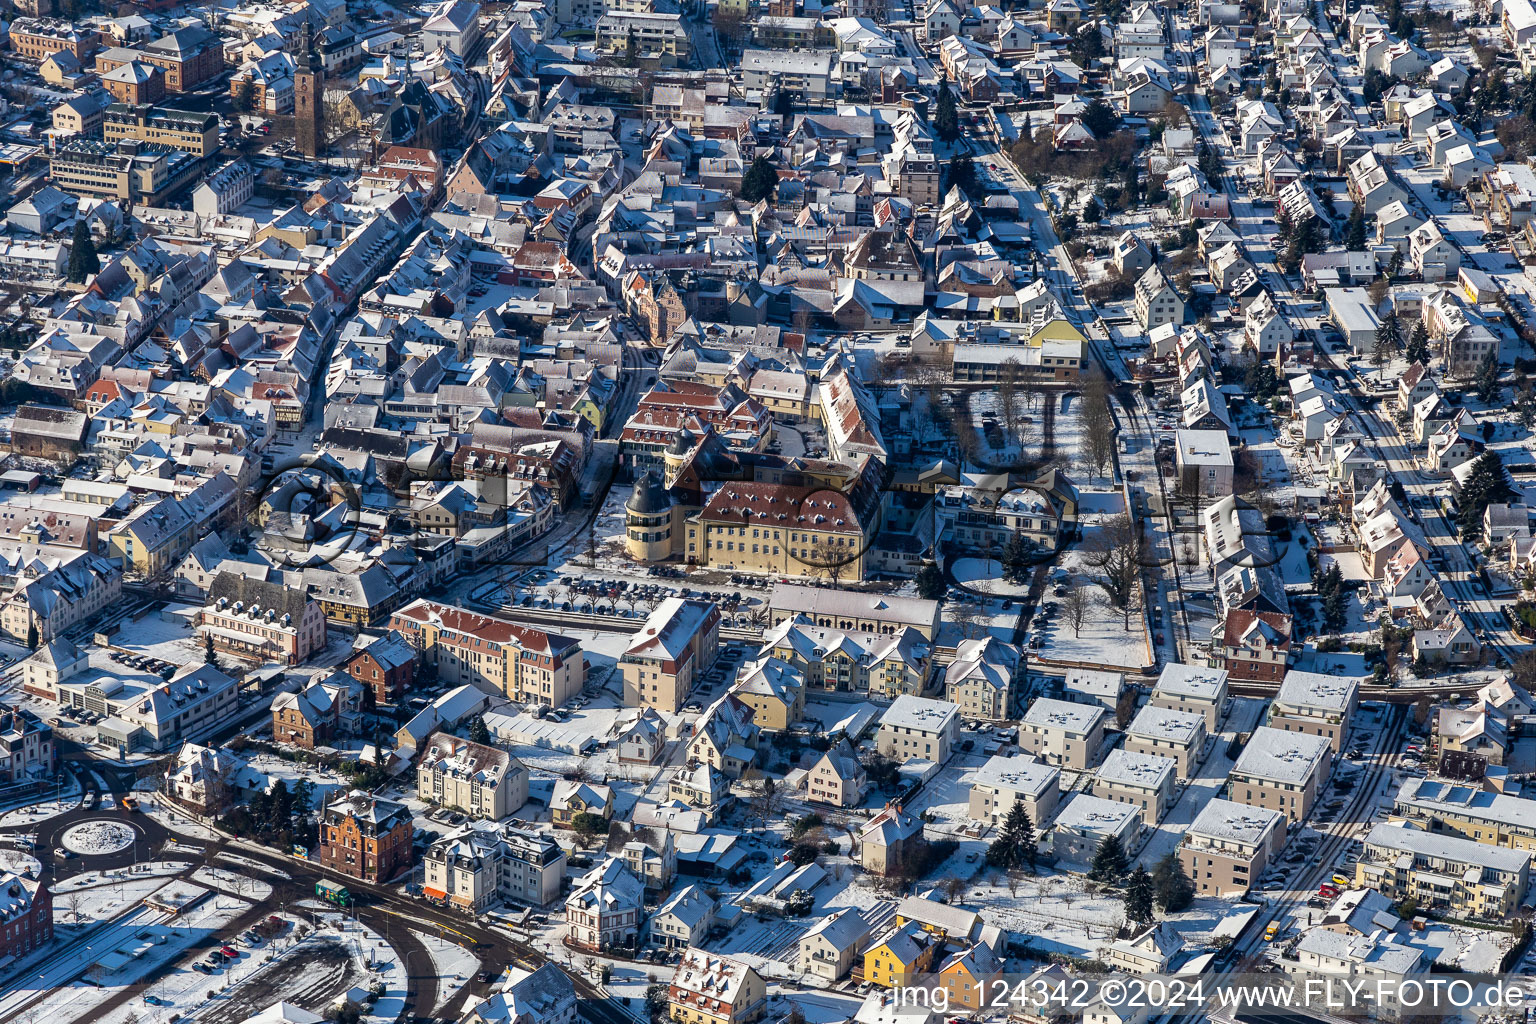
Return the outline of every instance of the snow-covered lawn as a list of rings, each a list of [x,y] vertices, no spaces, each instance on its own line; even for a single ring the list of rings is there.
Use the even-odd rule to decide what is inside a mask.
[[[127,849],[133,845],[138,833],[131,825],[115,821],[89,821],[68,828],[61,836],[60,842],[63,847],[82,856],[97,856],[115,854]]]
[[[35,877],[41,872],[41,863],[36,857],[24,851],[12,849],[0,849],[0,872],[18,874],[29,874]]]
[[[266,900],[271,896],[273,888],[270,884],[249,874],[206,866],[197,868],[191,876],[193,880],[225,893],[256,900]]]
[[[38,823],[80,808],[81,798],[78,787],[74,787],[73,792],[65,791],[58,800],[50,799],[12,810],[0,816],[0,827],[13,828]]]

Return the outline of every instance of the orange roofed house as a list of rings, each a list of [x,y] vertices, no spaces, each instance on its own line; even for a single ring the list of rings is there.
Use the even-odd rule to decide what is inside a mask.
[[[585,685],[585,660],[579,641],[462,608],[421,599],[395,612],[388,625],[421,653],[421,669],[436,672],[439,681],[453,685],[472,684],[484,689],[487,685],[517,701],[558,706],[578,694]]]
[[[434,190],[442,178],[444,169],[440,156],[432,150],[400,146],[390,146],[380,157],[375,167],[363,174],[360,180],[361,184],[378,188],[392,188],[409,178],[414,178],[427,192]]]

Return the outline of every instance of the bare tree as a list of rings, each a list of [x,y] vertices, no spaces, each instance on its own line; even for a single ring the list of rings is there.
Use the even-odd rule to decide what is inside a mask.
[[[853,573],[860,554],[860,549],[856,540],[850,545],[835,542],[833,538],[819,534],[804,551],[800,559],[803,563],[829,579],[835,584]],[[838,536],[835,541],[841,541],[848,538]]]
[[[961,603],[954,609],[953,616],[962,633],[963,638],[967,640],[971,639],[976,635],[979,628],[984,626],[982,609],[973,603]]]
[[[1096,363],[1090,370],[1084,381],[1081,416],[1084,435],[1084,454],[1097,476],[1102,477],[1113,459],[1115,447],[1115,435],[1113,418],[1110,411],[1108,384]]]
[[[1018,421],[1017,409],[1018,387],[1023,369],[1017,360],[1011,358],[1004,361],[999,368],[998,387],[998,401],[1003,424],[1009,441],[1016,441]]]
[[[1121,514],[1108,521],[1090,537],[1085,547],[1085,556],[1087,563],[1101,572],[1097,581],[1115,607],[1122,610],[1125,630],[1129,630],[1130,611],[1140,571],[1145,542],[1140,530],[1127,515]]]
[[[1081,627],[1085,619],[1088,606],[1087,590],[1080,586],[1071,586],[1067,591],[1062,600],[1066,619],[1071,625],[1074,631],[1074,638],[1079,637]]]

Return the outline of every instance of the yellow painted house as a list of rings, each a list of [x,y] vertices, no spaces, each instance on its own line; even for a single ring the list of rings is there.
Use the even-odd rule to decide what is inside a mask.
[[[768,731],[785,731],[800,721],[804,712],[804,679],[799,670],[780,658],[768,657],[746,667],[741,678],[732,690],[733,694],[754,711],[754,722],[762,729]]]
[[[930,968],[941,945],[940,941],[925,931],[915,922],[908,922],[865,951],[864,959],[864,979],[870,983],[888,988],[897,988],[909,984]]]
[[[1068,319],[1056,317],[1047,319],[1030,332],[1029,345],[1039,348],[1046,342],[1063,342],[1079,344],[1087,344],[1087,338]]]
[[[948,1006],[978,1009],[990,1003],[989,993],[995,990],[995,981],[1001,970],[1001,965],[986,943],[979,943],[969,949],[958,951],[948,957],[939,969],[939,985],[948,993]]]

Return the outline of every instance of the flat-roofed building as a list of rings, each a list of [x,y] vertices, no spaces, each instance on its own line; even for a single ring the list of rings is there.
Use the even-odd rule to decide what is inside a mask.
[[[1341,754],[1354,712],[1358,709],[1359,683],[1356,679],[1290,669],[1270,706],[1267,724],[1273,728],[1323,737],[1329,740],[1334,754]]]
[[[1228,693],[1228,674],[1224,669],[1175,663],[1171,663],[1164,666],[1149,702],[1151,706],[1203,715],[1207,733],[1216,733]]]
[[[1178,849],[1179,858],[1198,892],[1216,896],[1245,894],[1263,874],[1272,858],[1278,855],[1285,842],[1286,817],[1278,811],[1217,798],[1207,802],[1185,832]]]
[[[948,759],[958,736],[959,708],[954,703],[906,695],[897,698],[881,718],[876,747],[881,753],[903,760],[917,758],[942,764]]]
[[[975,820],[992,825],[1001,825],[1016,804],[1022,804],[1036,827],[1042,825],[1055,811],[1060,795],[1059,787],[1060,769],[1023,756],[994,755],[977,770],[972,778],[969,800],[969,814]]]
[[[1326,738],[1286,732],[1268,727],[1260,727],[1253,733],[1228,776],[1228,792],[1232,799],[1251,806],[1278,810],[1293,821],[1302,821],[1308,816],[1331,766],[1331,746]]]
[[[1173,801],[1178,763],[1169,757],[1117,749],[1110,752],[1095,774],[1092,791],[1094,796],[1140,807],[1146,826],[1155,827]],[[976,799],[973,788],[972,803]]]
[[[1176,763],[1179,779],[1188,779],[1194,775],[1203,759],[1207,736],[1204,718],[1199,713],[1180,711],[1149,705],[1141,709],[1127,728],[1124,749],[1130,752],[1172,758]]]
[[[1062,694],[1065,699],[1076,703],[1099,704],[1112,713],[1118,708],[1121,697],[1125,690],[1125,674],[1119,672],[1084,669],[1070,669],[1064,677]]]
[[[1075,703],[1043,697],[1035,700],[1021,721],[1019,743],[1021,749],[1049,763],[1079,770],[1091,768],[1103,743],[1105,726],[1110,714],[1101,706]]]
[[[1111,836],[1117,837],[1125,850],[1132,850],[1142,827],[1142,811],[1134,806],[1079,792],[1070,796],[1060,809],[1044,844],[1056,858],[1057,866],[1076,871],[1086,871],[1104,840]]]
[[[1441,912],[1462,919],[1501,920],[1516,912],[1529,886],[1531,851],[1506,849],[1468,839],[1427,831],[1404,822],[1376,824],[1367,836],[1356,869],[1356,884],[1373,887],[1393,900],[1414,900],[1421,909]]]
[[[743,87],[747,92],[762,95],[775,85],[804,104],[814,106],[825,102],[833,92],[833,67],[835,54],[829,51],[746,50],[739,66],[743,75]]]
[[[1430,779],[1408,779],[1399,790],[1389,817],[1390,821],[1411,821],[1440,832],[1451,831],[1478,842],[1523,850],[1536,850],[1536,801],[1510,795],[1484,791],[1474,786]]]

